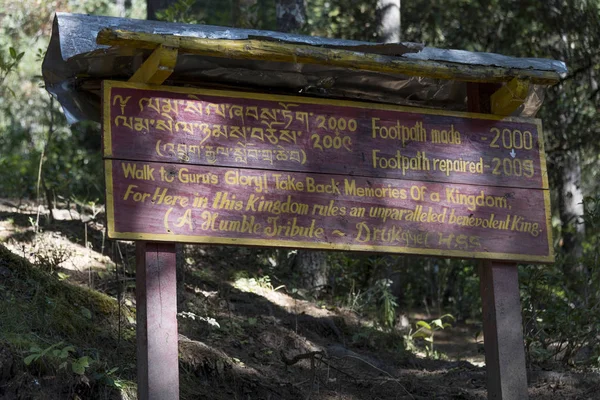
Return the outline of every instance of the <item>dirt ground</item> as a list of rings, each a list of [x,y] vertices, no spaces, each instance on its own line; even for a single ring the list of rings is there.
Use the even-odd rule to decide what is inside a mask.
[[[180,374],[182,399],[375,399],[486,399],[485,362],[481,337],[476,337],[477,326],[461,324],[435,334],[435,348],[446,356],[437,360],[424,357],[424,352],[409,353],[403,350],[402,332],[382,332],[369,321],[347,310],[331,308],[299,298],[285,288],[273,287],[271,283],[233,274],[231,272],[251,269],[249,251],[243,248],[197,246],[186,249],[185,275],[179,291]],[[46,217],[47,211],[33,204],[0,199],[0,245],[35,265],[50,265],[51,273],[64,273],[64,284],[90,288],[120,299],[124,307],[135,308],[134,244],[125,242],[115,243],[105,238],[101,211],[89,209],[54,210],[55,221],[49,225]],[[556,365],[534,366],[528,368],[529,394],[531,399],[600,399],[600,376],[597,371],[581,370]],[[14,388],[19,377],[17,371],[30,374],[21,364],[22,353],[7,351],[0,336],[0,398],[54,398],[39,389],[34,397],[20,396],[5,388]],[[0,260],[1,279],[15,279],[14,266],[5,264]],[[412,323],[420,315],[408,313]],[[122,393],[110,398],[131,398]],[[96,398],[65,395],[65,398]],[[42,228],[36,234],[36,220]],[[91,342],[90,347],[102,347]]]

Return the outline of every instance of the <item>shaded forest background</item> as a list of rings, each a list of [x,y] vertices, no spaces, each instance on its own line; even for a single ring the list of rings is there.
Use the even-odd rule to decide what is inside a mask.
[[[429,46],[499,53],[512,56],[551,58],[565,61],[570,71],[559,83],[546,91],[544,104],[537,117],[543,120],[553,205],[552,221],[557,259],[551,266],[521,265],[519,269],[527,355],[530,363],[558,362],[591,368],[600,368],[600,203],[599,113],[600,100],[600,0],[533,1],[495,0],[484,2],[468,0],[419,0],[402,2],[400,40],[423,43]],[[132,0],[101,0],[69,1],[25,0],[17,2],[0,0],[0,197],[15,202],[34,200],[51,209],[77,209],[93,223],[101,218],[104,195],[99,126],[85,121],[69,127],[57,103],[45,91],[41,77],[41,65],[50,35],[54,10],[84,13],[274,30],[289,30],[310,35],[377,42],[391,39],[381,30],[382,10],[377,1],[325,0],[287,1],[249,0],[180,0],[176,2]],[[273,289],[284,284],[288,293],[327,307],[340,307],[372,319],[381,331],[401,329],[411,311],[418,310],[430,321],[448,313],[458,322],[480,321],[481,308],[476,263],[471,261],[401,256],[382,256],[335,253],[304,254],[295,250],[248,250],[246,258],[252,260],[243,270],[233,272]],[[29,221],[35,233],[54,223],[52,211]],[[303,6],[300,17],[283,18],[279,10]],[[321,274],[321,280],[306,280],[306,267]],[[184,259],[197,253],[184,249]]]

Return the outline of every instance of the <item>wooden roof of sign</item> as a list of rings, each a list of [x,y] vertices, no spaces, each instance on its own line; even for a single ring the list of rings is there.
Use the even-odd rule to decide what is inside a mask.
[[[43,74],[47,89],[59,99],[70,123],[83,119],[100,120],[100,105],[99,98],[101,81],[108,79],[128,80],[156,48],[176,49],[172,70],[165,76],[166,84],[173,86],[232,88],[279,94],[290,94],[329,98],[362,100],[402,105],[439,108],[458,111],[466,111],[466,82],[512,83],[506,87],[510,96],[522,97],[510,114],[520,116],[534,116],[541,104],[543,86],[557,83],[566,72],[565,64],[559,61],[533,58],[517,58],[494,54],[432,48],[413,43],[382,44],[322,38],[265,31],[61,13],[56,13],[51,40],[43,66]]]

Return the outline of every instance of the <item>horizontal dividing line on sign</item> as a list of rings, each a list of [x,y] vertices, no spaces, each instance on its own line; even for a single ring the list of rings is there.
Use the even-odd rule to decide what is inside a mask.
[[[112,88],[121,88],[146,90],[161,93],[191,94],[196,95],[214,96],[226,98],[235,98],[252,100],[285,101],[297,102],[305,104],[325,105],[388,111],[395,111],[412,114],[416,113],[428,115],[434,115],[475,119],[541,124],[541,119],[533,118],[510,116],[502,116],[491,114],[469,112],[451,111],[435,109],[409,107],[398,105],[379,103],[373,103],[350,100],[326,99],[315,97],[269,94],[253,92],[196,88],[177,87],[169,86],[157,86],[130,82],[102,80],[103,88],[103,92],[105,96],[109,95]],[[105,111],[110,108],[110,104],[105,104]]]
[[[340,175],[339,173],[322,171],[317,169],[304,171],[296,169],[285,170],[248,166],[244,167],[221,165],[216,165],[200,163],[187,163],[167,160],[163,161],[147,160],[139,158],[122,158],[111,156],[104,156],[102,160],[110,160],[134,163],[159,163],[167,165],[186,167],[194,166],[201,167],[250,170],[261,172],[301,173],[308,173],[318,175]],[[496,185],[489,183],[470,183],[458,181],[453,182],[431,179],[419,179],[419,182],[448,184],[457,183],[464,185],[500,188],[509,189],[550,190],[547,188],[533,188],[529,186],[518,186],[520,185],[504,186]],[[344,176],[362,178],[374,178],[403,181],[415,181],[415,179],[400,177],[381,176],[357,173],[349,173]]]

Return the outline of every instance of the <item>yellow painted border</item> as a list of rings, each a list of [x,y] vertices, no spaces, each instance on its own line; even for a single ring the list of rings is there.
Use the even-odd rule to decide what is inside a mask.
[[[551,212],[551,204],[549,186],[549,180],[546,160],[544,136],[542,124],[542,120],[536,119],[536,124],[538,132],[539,149],[540,159],[540,172],[542,176],[542,184],[545,189],[544,192],[544,206],[546,217],[546,221],[547,239],[549,251],[549,255],[553,261],[555,257],[554,252]]]
[[[552,226],[550,191],[548,190],[544,190],[544,204],[546,220],[547,239],[549,252],[549,259],[550,257],[553,263],[555,260]]]
[[[173,93],[204,95],[235,98],[293,102],[306,104],[329,105],[333,106],[356,107],[370,109],[390,111],[398,111],[410,113],[458,117],[499,121],[501,120],[514,122],[531,123],[542,122],[535,118],[509,117],[487,114],[464,112],[449,111],[433,109],[428,109],[387,104],[372,103],[357,101],[324,99],[318,98],[284,95],[279,95],[249,92],[195,88],[176,87],[168,86],[157,86],[138,83],[118,81],[104,81],[105,90],[112,88],[121,88],[151,90]]]
[[[523,255],[511,253],[475,252],[452,250],[409,248],[390,246],[353,245],[340,244],[274,240],[274,239],[229,238],[194,235],[160,234],[153,234],[130,232],[114,232],[114,226],[112,231],[109,227],[108,235],[111,239],[157,241],[189,243],[194,243],[228,245],[238,245],[293,248],[350,251],[381,252],[401,254],[422,255],[445,257],[457,257],[470,259],[474,258],[510,261],[550,263],[554,261],[554,255],[543,256]]]
[[[111,232],[115,232],[114,209],[114,198],[113,177],[112,160],[104,160],[105,175],[106,191],[106,214],[109,237]]]
[[[110,112],[111,106],[110,102],[111,94],[111,90],[113,86],[110,81],[102,81],[102,98],[103,106],[102,104],[103,138],[103,153],[104,157],[112,157],[112,144],[111,117]]]
[[[230,245],[267,246],[290,248],[297,247],[312,249],[376,252],[438,256],[526,262],[553,263],[554,259],[551,224],[550,196],[548,188],[548,180],[541,120],[534,118],[508,117],[490,114],[470,113],[427,109],[341,100],[332,100],[315,98],[233,91],[148,85],[139,83],[116,81],[103,81],[103,95],[110,100],[111,88],[124,88],[161,91],[173,93],[192,94],[202,94],[211,96],[276,101],[286,101],[307,104],[330,105],[433,115],[448,116],[497,121],[508,121],[535,124],[538,130],[538,137],[540,161],[540,170],[543,188],[533,190],[543,190],[549,254],[545,256],[536,256],[505,253],[472,252],[452,250],[403,248],[390,246],[342,245],[338,244],[275,240],[269,239],[242,239],[192,235],[160,234],[151,234],[131,232],[115,232],[112,169],[112,159],[105,159],[106,197],[108,236],[113,239],[158,241]],[[104,139],[104,157],[112,157],[112,148],[110,124],[110,103],[105,100],[103,105]]]
[[[534,119],[537,128],[538,134],[539,149],[540,161],[540,173],[542,177],[542,186],[545,190],[549,188],[548,172],[546,162],[545,146],[543,130],[542,125],[542,121],[538,119]]]

